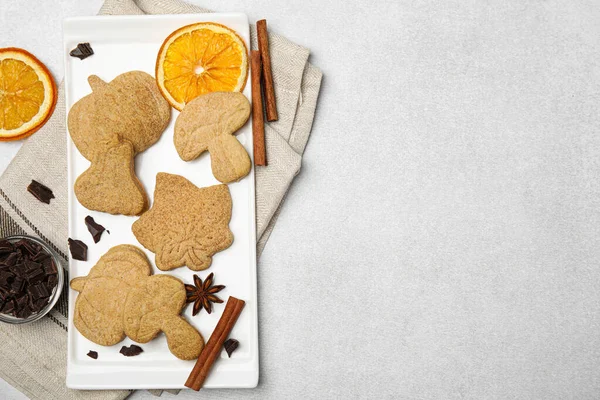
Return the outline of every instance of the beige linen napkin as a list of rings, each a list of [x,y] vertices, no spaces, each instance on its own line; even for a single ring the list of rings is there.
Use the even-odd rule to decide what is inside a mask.
[[[307,62],[309,51],[276,34],[269,35],[279,117],[279,121],[267,124],[265,129],[269,167],[257,167],[256,172],[256,214],[259,256],[276,222],[282,202],[293,179],[300,169],[302,155],[310,134],[322,77],[318,69]],[[47,242],[59,253],[67,268],[67,193],[66,138],[64,88],[60,85],[58,102],[55,112],[47,124],[26,142],[0,179],[0,236],[15,234],[28,234],[38,236]],[[129,395],[130,391],[79,391],[67,389],[65,385],[67,344],[67,282],[61,299],[49,316],[31,325],[19,326],[0,324],[0,376],[32,399],[122,399]],[[99,12],[107,15],[201,13],[209,11],[175,0],[107,0]],[[56,197],[49,205],[42,204],[25,190],[33,178],[53,189]],[[255,28],[251,27],[252,47],[256,48]]]

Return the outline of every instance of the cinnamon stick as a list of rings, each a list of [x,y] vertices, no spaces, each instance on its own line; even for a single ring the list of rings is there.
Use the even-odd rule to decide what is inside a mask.
[[[222,350],[223,344],[229,335],[239,316],[245,304],[245,302],[230,295],[224,311],[218,323],[210,337],[208,342],[202,351],[187,380],[185,386],[197,391],[202,387],[215,361]]]
[[[261,74],[261,57],[258,51],[253,50],[251,53],[251,78],[252,100],[252,126],[254,142],[254,162],[256,166],[267,166],[264,130],[264,126],[263,105],[262,101],[260,80]]]
[[[264,83],[265,100],[266,106],[267,121],[277,121],[278,117],[274,87],[272,73],[267,27],[267,23],[265,19],[263,19],[256,22],[258,45],[262,61],[262,67]]]

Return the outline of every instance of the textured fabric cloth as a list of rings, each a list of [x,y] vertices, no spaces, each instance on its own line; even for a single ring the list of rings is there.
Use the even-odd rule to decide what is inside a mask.
[[[256,168],[256,196],[257,250],[260,255],[271,232],[290,184],[300,169],[302,156],[310,134],[322,76],[318,69],[307,62],[310,51],[276,34],[269,33],[273,72],[279,117],[278,121],[265,124],[268,166]],[[67,269],[67,197],[66,114],[64,98],[64,84],[59,86],[59,99],[55,112],[44,127],[24,143],[21,149],[0,179],[0,235],[27,234],[37,236],[51,245],[63,259],[63,266]],[[129,395],[130,391],[79,391],[66,389],[67,319],[67,278],[62,298],[49,316],[35,323],[23,326],[0,325],[0,376],[32,399],[122,399]],[[176,0],[106,0],[99,14],[110,15],[201,13],[210,11]],[[56,197],[49,205],[42,204],[25,190],[33,178],[53,189]],[[256,49],[256,30],[251,27],[252,47]]]

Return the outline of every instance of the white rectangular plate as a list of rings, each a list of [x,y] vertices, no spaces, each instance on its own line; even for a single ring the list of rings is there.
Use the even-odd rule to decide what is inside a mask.
[[[167,15],[161,16],[109,16],[66,19],[64,23],[66,110],[91,91],[86,79],[93,73],[108,82],[121,73],[134,70],[144,71],[154,76],[156,56],[164,39],[179,27],[198,22],[216,22],[234,29],[244,40],[248,48],[250,42],[248,21],[245,14],[228,14]],[[237,183],[229,184],[233,205],[230,227],[234,235],[233,246],[213,256],[212,267],[197,274],[203,279],[211,272],[215,272],[215,283],[226,285],[220,296],[225,301],[230,295],[246,300],[246,306],[230,336],[242,343],[230,359],[223,350],[205,384],[206,388],[247,388],[256,386],[258,379],[258,345],[257,322],[255,206],[254,169],[249,175]],[[129,338],[114,346],[105,347],[92,343],[81,335],[72,324],[76,292],[69,290],[69,321],[67,386],[76,389],[113,389],[182,388],[195,362],[179,360],[169,352],[165,338],[162,334],[149,343],[141,345],[145,352],[135,357],[125,357],[119,353],[121,346],[133,343]],[[69,198],[69,237],[85,241],[88,246],[88,262],[70,259],[70,278],[86,275],[104,253],[112,247],[121,244],[132,244],[142,248],[130,230],[137,217],[117,216],[88,210],[79,204],[73,193],[73,184],[76,178],[89,167],[89,162],[83,158],[67,135]],[[159,171],[182,175],[200,188],[220,183],[212,176],[209,154],[204,154],[192,162],[185,162],[180,159],[173,144],[173,128],[178,112],[173,110],[171,122],[159,141],[146,151],[136,157],[135,164],[136,172],[152,202],[156,175]],[[184,310],[184,315],[201,333],[207,342],[224,308],[224,304],[216,304],[211,315],[203,311],[193,318],[190,305]],[[88,214],[110,231],[103,234],[99,243],[95,245],[83,221]],[[71,57],[67,54],[81,42],[90,42],[95,54],[84,60]],[[236,135],[253,159],[253,146],[250,120]],[[187,283],[192,283],[193,272],[185,267],[168,272]],[[97,361],[86,356],[90,349],[100,353]],[[250,99],[250,76],[243,93]],[[154,254],[146,250],[146,253],[154,266]],[[154,267],[154,273],[163,273]]]

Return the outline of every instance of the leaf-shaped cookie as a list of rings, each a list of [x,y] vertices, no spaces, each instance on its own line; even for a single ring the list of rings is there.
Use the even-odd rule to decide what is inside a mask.
[[[231,196],[227,185],[217,185],[200,189],[181,176],[164,173],[157,174],[153,207],[133,223],[132,230],[138,241],[145,247],[156,254],[156,264],[159,269],[166,271],[186,265],[193,270],[204,270],[212,264],[212,255],[229,247],[233,241],[233,235],[229,228],[232,206]]]
[[[186,161],[193,160],[208,150],[211,155],[211,162],[213,173],[220,182],[227,183],[239,180],[249,173],[251,166],[251,161],[246,151],[239,141],[232,135],[245,124],[250,115],[250,104],[246,96],[238,92],[214,92],[197,97],[185,106],[175,122],[174,143],[180,157]]]

